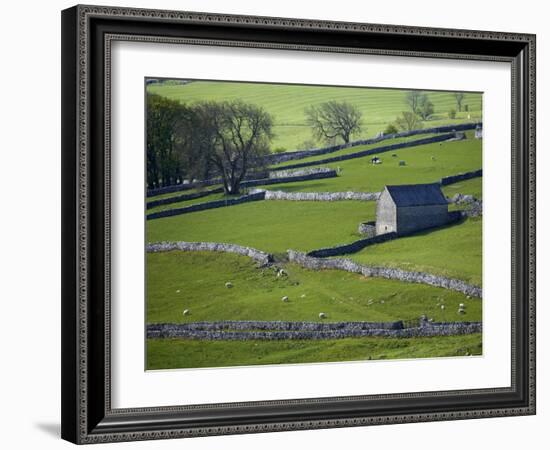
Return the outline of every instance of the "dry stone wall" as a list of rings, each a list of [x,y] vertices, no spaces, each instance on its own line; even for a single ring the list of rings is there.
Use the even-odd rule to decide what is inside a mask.
[[[394,144],[380,147],[332,157],[314,161],[298,163],[290,165],[284,167],[284,169],[296,169],[316,165],[325,164],[359,158],[370,155],[383,153],[400,149],[414,147],[427,144],[446,141],[455,137],[455,133],[448,133],[412,141]]]
[[[236,205],[254,201],[264,200],[265,193],[261,192],[255,193],[257,194],[246,195],[233,199],[225,199],[191,205],[185,207],[177,208],[151,213],[146,216],[147,220],[150,220],[168,217],[200,211]]]
[[[273,256],[268,253],[249,247],[242,246],[234,244],[210,242],[192,242],[178,241],[176,242],[169,242],[151,243],[147,244],[146,249],[147,253],[152,253],[174,251],[207,251],[233,253],[249,257],[257,262],[261,267],[270,264],[273,260]]]
[[[225,322],[174,324],[148,324],[147,329],[147,338],[179,338],[205,340],[260,340],[335,339],[354,337],[367,337],[374,336],[378,337],[401,338],[460,335],[476,333],[482,333],[482,322],[431,323],[411,328],[404,328],[402,322],[373,323],[363,322],[316,323],[308,322],[261,322],[247,321],[242,323],[236,322]]]
[[[301,201],[340,201],[347,200],[370,201],[376,201],[380,193],[376,192],[373,193],[367,192],[292,192],[276,191],[262,190],[258,189],[251,192],[265,192],[265,200],[278,200]]]
[[[368,277],[376,277],[397,280],[405,282],[425,284],[452,290],[475,297],[482,298],[482,288],[474,285],[469,284],[461,280],[448,278],[432,274],[421,272],[406,271],[401,269],[364,265],[360,264],[348,259],[336,258],[329,259],[309,256],[303,253],[292,250],[287,250],[289,261],[294,262],[306,268],[313,270],[333,269],[346,271],[361,274]]]
[[[355,242],[348,244],[314,250],[308,253],[307,256],[318,258],[324,258],[354,253],[359,251],[370,245],[376,244],[395,239],[398,237],[397,233],[393,232],[378,235],[355,241]]]
[[[308,157],[332,153],[344,149],[360,145],[369,145],[391,139],[407,137],[424,134],[445,133],[475,129],[481,126],[481,123],[468,123],[466,124],[454,124],[438,127],[405,131],[397,133],[378,136],[374,138],[358,140],[348,143],[321,148],[293,151],[277,154],[272,154],[265,157],[265,163],[270,165],[277,164],[288,161],[302,159]]]

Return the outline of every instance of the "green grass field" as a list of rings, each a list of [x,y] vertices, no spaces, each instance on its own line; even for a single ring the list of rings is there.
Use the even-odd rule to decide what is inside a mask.
[[[288,183],[269,186],[265,186],[266,189],[273,189],[291,192],[306,192],[310,191],[323,192],[353,191],[378,192],[382,190],[385,185],[400,184],[411,184],[436,182],[445,176],[476,170],[482,167],[482,160],[481,141],[474,139],[431,144],[384,153],[380,155],[382,163],[377,166],[370,163],[372,156],[321,165],[335,169],[340,168],[340,173],[338,177],[317,180]],[[406,166],[399,166],[400,159],[406,162]]]
[[[313,141],[313,137],[305,121],[304,110],[307,106],[316,105],[331,100],[346,101],[358,107],[363,115],[363,131],[355,138],[365,138],[374,136],[381,131],[403,111],[409,110],[405,100],[406,90],[392,89],[334,87],[301,85],[279,85],[275,84],[204,81],[195,81],[188,84],[163,83],[148,85],[147,91],[186,103],[207,100],[225,100],[238,99],[261,106],[275,117],[274,131],[276,135],[271,145],[272,149],[294,150],[301,147],[305,141]],[[426,91],[434,105],[435,113],[432,119],[424,123],[425,128],[451,123],[480,120],[481,115],[482,95],[477,93],[467,93],[464,101],[469,107],[469,112],[457,113],[457,117],[451,121],[448,116],[448,111],[456,106],[453,94],[449,92],[440,92]]]
[[[465,356],[482,355],[482,337],[479,333],[470,335],[429,338],[389,339],[371,337],[363,338],[314,341],[200,341],[181,339],[147,339],[147,370],[162,369],[243,366],[273,364],[282,364],[371,360],[402,359]]]
[[[326,321],[388,321],[417,319],[423,314],[437,321],[481,321],[481,301],[476,298],[468,299],[462,293],[430,286],[376,278],[367,278],[360,275],[336,270],[312,271],[290,263],[284,265],[288,277],[278,278],[273,268],[258,268],[252,260],[245,256],[207,252],[173,252],[147,254],[147,323],[171,322],[176,323],[203,321],[244,320],[320,321],[318,314],[323,311],[327,316]],[[459,303],[465,303],[467,313],[462,315],[457,312]],[[190,315],[183,316],[184,309],[190,309]],[[280,300],[284,296],[290,297],[288,303]],[[231,289],[224,285],[229,281],[234,285]],[[441,302],[446,305],[445,311],[440,308]]]
[[[481,321],[482,300],[466,298],[463,294],[429,286],[365,277],[341,271],[309,271],[293,264],[284,265],[289,277],[278,278],[272,268],[258,268],[249,258],[237,255],[202,252],[169,252],[147,254],[147,323],[234,320],[254,320],[319,321],[319,312],[325,312],[328,321],[378,321],[413,320],[424,314],[437,321]],[[481,353],[481,334],[449,337],[400,339],[356,338],[316,341],[274,341],[218,342],[177,339],[151,339],[147,341],[148,369],[187,367],[198,367],[355,360],[452,356]],[[465,303],[467,313],[462,315],[457,312],[459,303]],[[224,287],[227,281],[232,281],[233,288]],[[282,296],[289,296],[289,302],[281,302]],[[188,309],[191,314],[183,316],[183,309]]]
[[[370,246],[357,253],[348,256],[349,258],[360,263],[399,268],[406,270],[422,271],[460,279],[479,286],[482,286],[482,218],[471,218],[461,223],[439,229],[423,231],[411,236],[400,238],[396,240]]]
[[[437,321],[482,321],[482,300],[441,288],[378,278],[369,278],[339,270],[310,271],[287,261],[286,250],[308,251],[352,242],[362,237],[357,230],[360,222],[375,220],[376,202],[346,201],[325,202],[260,201],[146,221],[147,242],[174,241],[205,241],[231,243],[252,247],[276,255],[276,265],[286,270],[288,277],[277,277],[275,267],[259,268],[250,258],[226,253],[176,251],[147,254],[147,323],[246,320],[319,321],[319,312],[325,312],[327,321],[376,321],[415,320],[424,315]],[[154,369],[318,362],[478,355],[482,354],[482,335],[400,339],[392,338],[351,338],[330,340],[242,341],[218,341],[175,339],[147,339],[147,369]],[[359,138],[373,137],[406,108],[404,90],[332,88],[241,83],[193,82],[186,85],[170,83],[149,85],[147,90],[184,102],[238,98],[262,106],[275,116],[277,136],[272,146],[293,150],[311,137],[302,114],[306,106],[334,99],[348,101],[358,106],[364,115],[367,130]],[[473,138],[473,132],[468,132],[466,140],[425,145],[381,154],[382,164],[370,165],[371,156],[322,165],[339,169],[339,177],[265,186],[266,189],[293,192],[378,192],[386,185],[436,182],[446,176],[479,169],[482,165],[482,141]],[[364,264],[428,272],[482,285],[482,218],[471,218],[456,224],[371,246],[345,257]],[[423,124],[427,127],[450,122],[446,113],[455,105],[451,92],[428,93],[437,110],[434,119]],[[447,197],[460,193],[482,198],[482,177],[442,187]],[[280,164],[278,168],[305,161],[314,162],[324,158],[421,137],[425,135],[343,150],[332,154]],[[151,208],[147,213],[225,198],[222,194],[211,194],[202,198]],[[481,113],[481,94],[467,94],[465,101],[470,107],[471,120],[479,120]],[[185,191],[154,197],[167,198],[191,192]],[[466,304],[466,314],[458,314],[459,303]],[[453,123],[469,120],[463,112]],[[229,280],[234,287],[225,287]]]
[[[283,254],[288,249],[307,251],[322,247],[351,242],[360,238],[357,231],[358,223],[374,219],[376,202],[347,201],[329,202],[259,201],[228,207],[197,212],[171,217],[147,221],[147,242],[172,241],[207,241],[231,243],[253,247],[270,253]]]

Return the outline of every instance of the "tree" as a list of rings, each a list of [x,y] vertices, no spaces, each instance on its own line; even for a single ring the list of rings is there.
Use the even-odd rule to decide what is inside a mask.
[[[406,101],[410,108],[412,112],[412,113],[417,114],[419,112],[420,100],[422,96],[422,91],[416,91],[418,90],[414,91],[408,91],[406,95]]]
[[[401,112],[401,115],[396,118],[395,123],[397,128],[403,131],[409,131],[421,128],[422,126],[419,116],[409,111]]]
[[[177,179],[181,177],[181,166],[180,155],[177,149],[177,136],[176,132],[177,124],[182,122],[188,113],[188,109],[180,103],[155,94],[147,94],[147,181],[149,188],[164,186],[175,184]]]
[[[389,123],[384,131],[385,136],[386,135],[399,133],[397,132],[399,131],[394,123]]]
[[[461,112],[462,110],[462,103],[465,97],[465,94],[462,92],[455,92],[454,95],[455,98],[458,111]]]
[[[429,99],[427,95],[428,94],[422,94],[419,99],[419,102],[417,114],[424,120],[428,120],[433,114],[434,112],[434,108],[433,104]]]
[[[263,157],[269,153],[269,142],[273,136],[272,131],[273,119],[262,107],[238,101],[212,102],[206,102],[194,105],[193,109],[196,116],[196,132],[203,136],[203,141],[201,147],[205,152],[205,157],[217,170],[222,178],[225,193],[235,195],[240,193],[240,185],[250,168],[261,166]]]
[[[352,135],[361,131],[361,121],[362,113],[354,106],[346,102],[329,101],[316,106],[311,106],[305,110],[307,124],[311,126],[314,136],[318,139],[328,141],[335,138],[340,137],[345,143],[349,143]]]

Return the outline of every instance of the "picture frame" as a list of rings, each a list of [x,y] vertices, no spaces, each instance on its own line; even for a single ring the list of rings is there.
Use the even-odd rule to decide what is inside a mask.
[[[248,16],[243,16],[79,5],[62,11],[62,438],[77,444],[326,428],[535,414],[535,53],[535,35],[524,34]],[[511,278],[511,386],[471,389],[269,400],[128,408],[113,408],[111,379],[114,365],[111,353],[111,334],[115,325],[111,321],[111,206],[110,187],[113,180],[111,170],[111,45],[117,41],[149,42],[160,45],[186,42],[195,45],[259,48],[266,52],[274,49],[456,60],[497,61],[509,64],[511,69],[511,212],[512,243]]]

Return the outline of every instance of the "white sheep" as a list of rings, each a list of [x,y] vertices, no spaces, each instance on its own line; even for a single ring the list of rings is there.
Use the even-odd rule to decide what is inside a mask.
[[[277,273],[277,277],[280,277],[287,276],[287,274],[285,270],[283,269],[279,269]]]
[[[440,310],[444,310],[445,309],[445,305],[442,304],[440,308],[442,309]]]
[[[326,314],[322,312],[320,314],[319,312],[319,317],[320,319],[324,319],[326,318]]]
[[[190,311],[189,309],[185,309],[183,312],[183,315],[189,315]]]
[[[301,297],[302,298],[306,298],[306,294],[302,294]]]
[[[288,302],[289,300],[288,296],[283,296],[281,300],[284,302]]]
[[[228,281],[228,282],[225,283],[225,287],[228,288],[232,288],[233,286],[233,284],[232,283]]]

